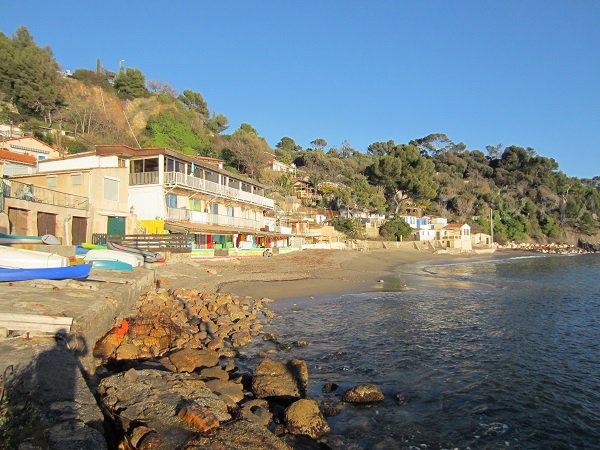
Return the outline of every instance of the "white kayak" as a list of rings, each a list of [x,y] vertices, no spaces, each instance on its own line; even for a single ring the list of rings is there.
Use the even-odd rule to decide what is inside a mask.
[[[17,249],[0,245],[0,268],[20,268],[24,269],[37,268],[55,268],[66,267],[70,264],[68,258],[60,255],[49,253],[36,251]]]
[[[94,249],[87,252],[87,254],[83,257],[84,261],[89,262],[101,260],[110,261],[120,261],[129,264],[133,267],[143,266],[144,260],[143,256],[131,253],[113,250]]]

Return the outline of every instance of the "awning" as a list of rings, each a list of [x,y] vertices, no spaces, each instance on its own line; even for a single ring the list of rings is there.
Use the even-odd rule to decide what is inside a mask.
[[[165,221],[165,229],[170,231],[182,233],[210,234],[215,235],[245,234],[257,236],[276,237],[287,238],[291,236],[271,231],[265,231],[253,229],[248,229],[236,227],[232,227],[217,225],[213,225],[182,221]]]

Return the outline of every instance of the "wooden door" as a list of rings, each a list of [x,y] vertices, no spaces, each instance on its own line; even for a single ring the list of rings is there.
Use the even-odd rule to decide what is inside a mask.
[[[108,217],[107,228],[107,235],[125,235],[125,217]]]
[[[72,217],[72,245],[79,245],[84,242],[86,242],[87,230],[87,218],[83,217]]]
[[[56,215],[48,213],[41,212],[37,212],[37,218],[38,236],[42,236],[48,234],[56,236]]]
[[[8,208],[8,213],[10,225],[10,233],[17,235],[27,235],[28,233],[27,227],[29,212],[30,211],[16,208]]]

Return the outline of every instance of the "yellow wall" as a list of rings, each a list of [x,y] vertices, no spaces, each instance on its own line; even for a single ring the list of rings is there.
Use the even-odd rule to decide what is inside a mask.
[[[139,227],[145,230],[147,234],[164,234],[165,230],[164,229],[164,221],[160,220],[138,220],[137,223]]]
[[[44,156],[45,159],[56,158],[60,157],[59,152],[50,146],[33,138],[26,137],[21,139],[15,140],[11,140],[4,142],[0,142],[0,148],[4,148],[7,150],[17,152],[15,153],[27,154],[31,155],[38,159],[38,155]],[[11,147],[11,144],[21,147],[26,147],[36,149],[45,150],[49,152],[49,153],[28,152],[24,150],[17,148]]]

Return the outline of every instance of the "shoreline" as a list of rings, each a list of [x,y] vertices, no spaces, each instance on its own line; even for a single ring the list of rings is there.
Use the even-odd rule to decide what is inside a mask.
[[[398,269],[412,265],[416,267],[438,263],[445,264],[459,261],[484,260],[498,259],[498,256],[509,254],[509,252],[497,252],[493,254],[437,254],[409,249],[379,249],[366,252],[347,250],[307,250],[266,258],[256,258],[179,263],[165,266],[158,269],[157,276],[166,287],[180,287],[209,292],[225,292],[243,297],[247,296],[255,298],[267,297],[276,300],[310,298],[321,296],[374,290],[380,284],[380,280],[390,280],[398,274]]]

